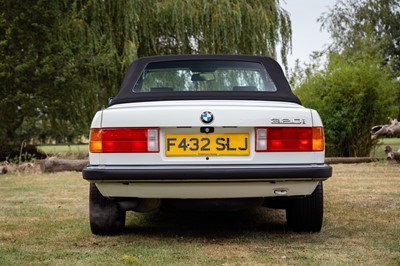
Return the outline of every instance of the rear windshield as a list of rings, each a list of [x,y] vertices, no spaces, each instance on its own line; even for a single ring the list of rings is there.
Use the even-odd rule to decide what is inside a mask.
[[[144,70],[132,91],[139,93],[164,92],[192,92],[196,91],[200,92],[204,91],[208,92],[213,91],[249,91],[274,92],[277,90],[275,85],[264,67],[261,63],[241,61],[207,60],[199,60],[193,61],[186,60],[182,61],[178,61],[149,63]]]

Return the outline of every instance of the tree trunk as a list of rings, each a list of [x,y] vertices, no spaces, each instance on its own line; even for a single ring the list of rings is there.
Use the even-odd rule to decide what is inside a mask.
[[[75,160],[55,159],[48,159],[42,161],[40,166],[42,173],[48,172],[52,172],[73,171],[82,171],[84,167],[88,165],[90,161],[86,160]]]
[[[6,166],[0,166],[0,174],[6,174],[8,171]]]
[[[394,160],[399,163],[400,163],[400,150],[396,152],[394,152],[390,146],[386,146],[385,148],[385,152],[387,155],[387,160],[392,161],[390,160]]]
[[[325,163],[330,164],[337,164],[341,163],[343,164],[362,163],[367,163],[379,161],[379,159],[378,158],[364,157],[328,157],[330,158],[325,158]]]

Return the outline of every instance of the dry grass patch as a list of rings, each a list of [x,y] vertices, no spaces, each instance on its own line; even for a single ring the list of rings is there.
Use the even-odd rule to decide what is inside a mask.
[[[123,235],[111,237],[102,237],[94,236],[90,233],[88,221],[88,183],[82,179],[80,173],[41,174],[37,173],[19,173],[0,175],[0,265],[316,265],[400,265],[400,168],[399,164],[379,163],[370,164],[334,165],[334,176],[324,184],[325,194],[325,218],[323,230],[320,234],[297,234],[286,230],[284,211],[259,208],[235,213],[217,213],[163,212],[151,214],[140,214],[130,213],[127,217],[127,230]]]

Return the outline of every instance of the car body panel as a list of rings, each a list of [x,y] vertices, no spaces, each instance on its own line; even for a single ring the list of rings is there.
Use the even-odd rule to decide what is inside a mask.
[[[130,197],[134,195],[139,198],[186,199],[202,199],[209,198],[213,199],[234,198],[269,197],[308,195],[312,193],[317,185],[319,181],[305,181],[297,182],[293,181],[273,183],[269,182],[249,182],[244,180],[235,182],[230,181],[228,182],[186,182],[178,183],[154,182],[114,183],[105,183],[101,182],[96,184],[101,193],[105,196],[110,197]]]
[[[98,112],[95,117],[91,126],[93,128],[134,127],[160,127],[160,140],[163,140],[166,134],[200,134],[200,128],[206,126],[213,127],[216,133],[249,133],[251,147],[249,156],[230,156],[168,157],[164,154],[165,146],[164,141],[160,141],[160,154],[136,154],[132,153],[110,154],[105,153],[101,154],[90,153],[90,165],[128,165],[133,163],[138,165],[155,164],[222,164],[261,164],[265,163],[272,164],[290,164],[294,162],[298,164],[312,163],[317,164],[324,163],[324,152],[292,152],[262,153],[254,151],[254,127],[286,126],[288,127],[295,125],[293,124],[273,124],[273,119],[301,119],[301,124],[294,124],[299,127],[309,127],[322,126],[322,122],[318,115],[315,111],[305,108],[297,104],[280,102],[244,101],[167,101],[163,102],[157,102],[135,103],[115,105],[107,109]],[[200,116],[205,110],[213,113],[215,118],[213,122],[209,124],[201,123]]]

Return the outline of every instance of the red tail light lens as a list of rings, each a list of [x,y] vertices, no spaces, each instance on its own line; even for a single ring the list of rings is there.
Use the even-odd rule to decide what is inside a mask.
[[[104,129],[91,129],[90,142],[90,152],[97,153],[140,153],[159,152],[159,128],[106,128]]]
[[[280,152],[303,151],[324,151],[324,144],[323,129],[320,127],[271,127],[269,128],[256,128],[256,143],[255,147],[257,152]]]

